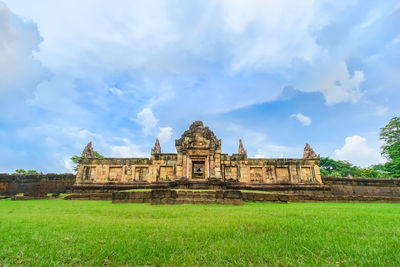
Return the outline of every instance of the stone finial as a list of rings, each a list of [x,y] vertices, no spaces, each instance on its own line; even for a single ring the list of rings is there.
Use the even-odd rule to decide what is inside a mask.
[[[159,141],[159,140],[160,139],[156,138],[155,145],[151,152],[153,153],[151,154],[160,154],[161,152],[161,147]]]
[[[319,154],[318,156],[307,142],[306,145],[304,149],[303,155],[303,159],[318,159],[320,158]]]
[[[83,151],[81,155],[82,158],[85,159],[95,158],[95,155],[94,150],[92,146],[92,142],[90,141],[86,146]]]
[[[245,150],[241,139],[239,139],[239,143],[238,154],[247,154],[247,151]]]

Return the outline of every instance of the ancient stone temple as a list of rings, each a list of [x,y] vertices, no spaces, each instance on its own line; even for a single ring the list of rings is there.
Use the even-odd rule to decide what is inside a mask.
[[[175,144],[177,153],[162,153],[160,144],[157,138],[154,147],[151,151],[151,158],[105,158],[99,159],[95,158],[91,142],[86,147],[83,152],[76,180],[78,184],[93,183],[128,183],[147,182],[152,183],[182,179],[202,181],[212,180],[234,181],[251,184],[317,184],[322,183],[319,168],[319,159],[308,143],[304,150],[303,158],[290,159],[286,158],[248,158],[247,153],[241,140],[239,140],[239,148],[237,154],[228,155],[221,152],[221,140],[217,138],[213,132],[200,121],[195,121],[182,135],[180,139],[175,140]]]

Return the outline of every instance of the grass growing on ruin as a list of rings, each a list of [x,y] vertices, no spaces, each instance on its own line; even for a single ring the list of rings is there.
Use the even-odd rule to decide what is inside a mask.
[[[129,189],[127,190],[122,190],[122,192],[138,192],[136,191],[142,192],[143,191],[144,192],[153,190],[151,189]]]
[[[242,206],[204,205],[166,205],[154,206],[147,204],[115,204],[105,201],[69,201],[58,199],[50,200],[15,201],[0,200],[0,265],[90,265],[216,265],[278,265],[282,266],[301,265],[373,265],[400,266],[400,204],[302,203],[276,204],[272,203],[246,203]]]

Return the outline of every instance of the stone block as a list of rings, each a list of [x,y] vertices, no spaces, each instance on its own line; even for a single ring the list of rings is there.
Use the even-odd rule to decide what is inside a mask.
[[[169,189],[153,189],[151,192],[151,198],[170,198],[171,196],[171,190]]]
[[[225,198],[236,199],[241,199],[241,192],[237,190],[227,190],[223,191],[224,193],[224,200]]]
[[[243,203],[242,199],[225,198],[224,198],[223,203],[223,204],[230,205],[241,205],[243,204],[242,201]]]
[[[265,197],[265,194],[261,193],[256,193],[254,194],[255,198],[254,200],[257,201],[264,201]]]
[[[185,198],[187,196],[187,192],[185,191],[176,191],[177,193],[177,198]]]
[[[169,196],[173,199],[176,199],[177,197],[177,191],[173,190],[172,189],[170,193],[171,195]]]
[[[216,199],[223,199],[224,195],[223,191],[221,190],[217,190],[216,193]]]

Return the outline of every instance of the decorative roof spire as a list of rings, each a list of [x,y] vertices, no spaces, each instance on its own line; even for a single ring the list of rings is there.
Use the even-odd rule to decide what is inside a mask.
[[[161,152],[161,147],[159,141],[158,137],[157,139],[156,137],[155,145],[153,149],[152,150],[152,154],[160,154]]]
[[[247,154],[247,151],[245,150],[241,139],[239,139],[239,145],[238,154]]]
[[[320,155],[317,155],[308,143],[306,143],[306,145],[304,149],[303,155],[303,159],[319,159],[320,157]]]
[[[94,150],[92,146],[92,141],[90,141],[86,146],[83,151],[81,155],[82,160],[83,159],[86,159],[95,158],[95,155]]]

